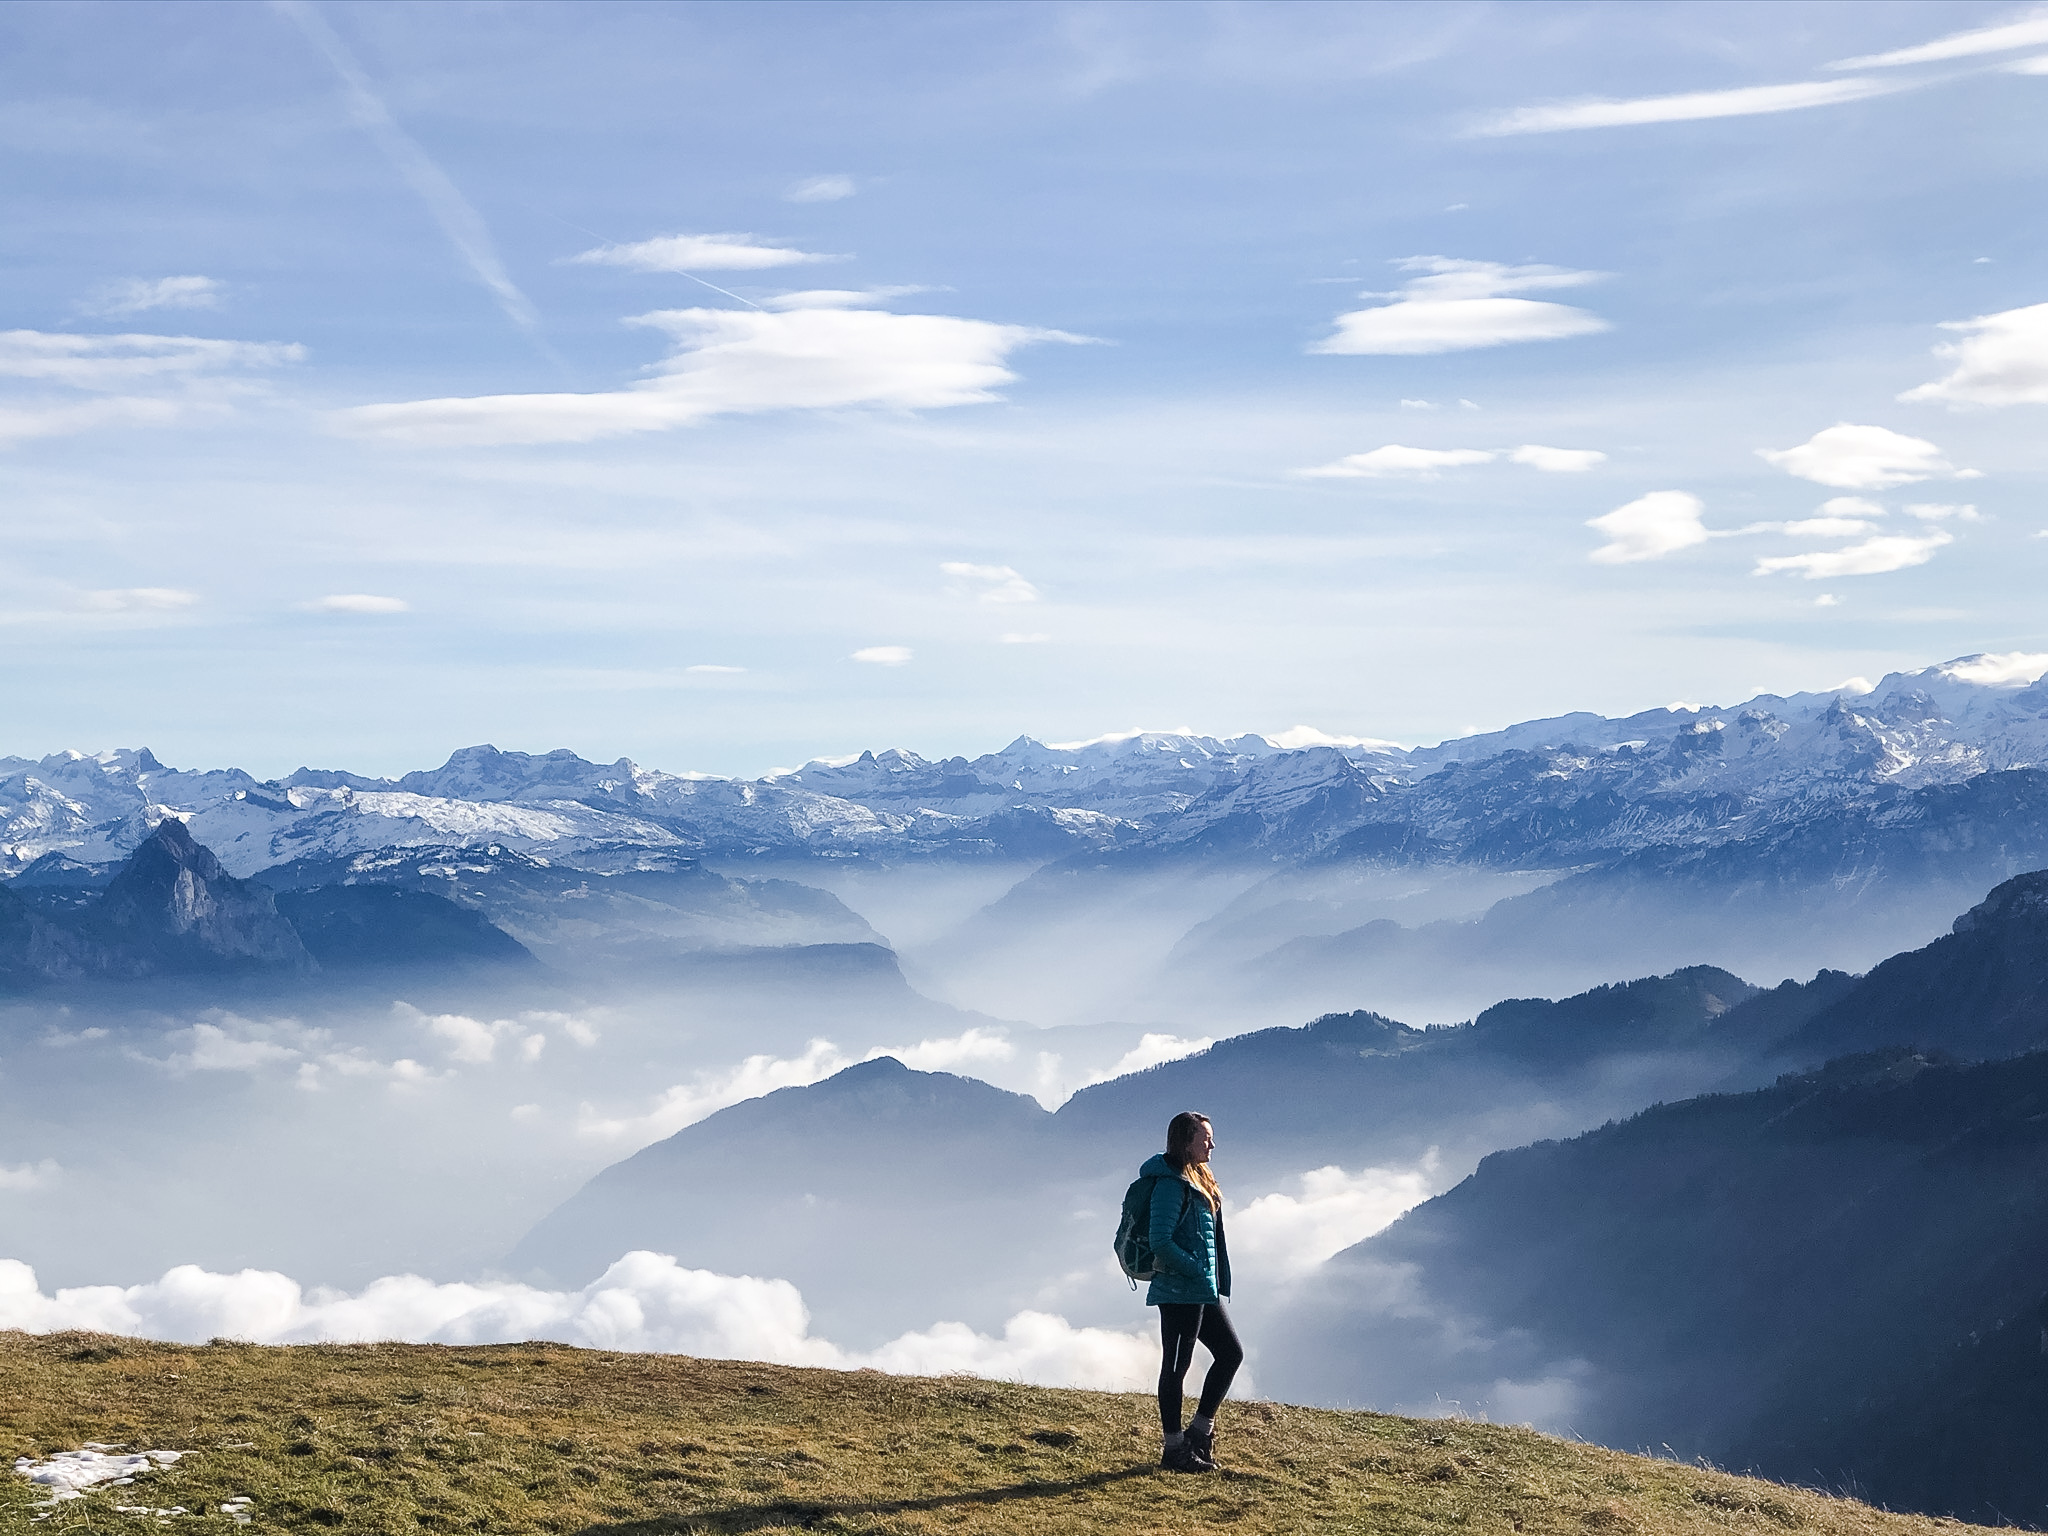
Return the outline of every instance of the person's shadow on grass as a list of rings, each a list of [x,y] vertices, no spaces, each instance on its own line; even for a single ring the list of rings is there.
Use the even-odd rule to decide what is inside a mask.
[[[1020,1499],[1053,1498],[1085,1492],[1128,1479],[1156,1475],[1157,1467],[1140,1466],[1061,1481],[1036,1481],[902,1500],[837,1501],[779,1500],[763,1504],[750,1504],[585,1527],[577,1536],[658,1536],[685,1531],[717,1536],[789,1527],[812,1528],[836,1517],[880,1516],[982,1504],[997,1504]]]

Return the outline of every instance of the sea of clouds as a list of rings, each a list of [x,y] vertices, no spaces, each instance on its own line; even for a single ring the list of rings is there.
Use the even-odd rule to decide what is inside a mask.
[[[43,1293],[29,1265],[0,1259],[0,1328],[39,1332],[79,1329],[181,1342],[228,1338],[266,1344],[397,1341],[463,1345],[544,1340],[597,1349],[669,1353],[909,1375],[965,1374],[1053,1386],[1130,1390],[1148,1386],[1156,1372],[1156,1346],[1146,1332],[1075,1326],[1048,1312],[1019,1311],[996,1337],[950,1321],[899,1336],[868,1352],[850,1351],[810,1333],[810,1316],[798,1288],[786,1281],[687,1269],[671,1256],[636,1250],[579,1291],[550,1291],[512,1282],[438,1282],[411,1275],[380,1278],[354,1294],[323,1288],[306,1289],[284,1273],[251,1269],[227,1275],[184,1264],[145,1284],[84,1286]]]

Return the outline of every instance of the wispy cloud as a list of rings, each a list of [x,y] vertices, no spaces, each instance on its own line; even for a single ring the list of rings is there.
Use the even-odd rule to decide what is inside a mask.
[[[1608,459],[1604,452],[1588,449],[1568,449],[1535,445],[1523,445],[1512,450],[1508,456],[1512,462],[1552,473],[1577,473],[1589,471]]]
[[[616,391],[451,398],[364,406],[338,413],[338,423],[345,432],[415,444],[472,445],[584,442],[638,432],[667,430],[723,414],[867,407],[897,410],[933,409],[996,400],[998,387],[1017,378],[1005,365],[1010,353],[1030,343],[1084,340],[1061,332],[945,316],[900,314],[870,309],[807,309],[784,312],[700,308],[654,312],[631,321],[666,332],[676,348],[653,378]]]
[[[886,666],[899,666],[907,664],[913,659],[914,653],[910,647],[886,645],[862,648],[852,653],[850,659],[862,663]]]
[[[1778,533],[1799,537],[1841,538],[1862,536],[1876,531],[1879,521],[1888,515],[1882,505],[1861,497],[1832,497],[1820,507],[1818,516],[1786,521],[1761,521],[1730,529],[1709,529],[1709,536],[1715,538],[1738,537],[1766,533]]]
[[[1704,505],[1698,497],[1682,491],[1651,492],[1602,516],[1588,520],[1586,525],[1605,535],[1610,541],[1591,552],[1590,558],[1596,563],[1615,564],[1652,560],[1706,542],[1710,535],[1703,522]]]
[[[0,406],[0,445],[71,434],[118,424],[169,425],[195,413],[223,412],[233,398],[261,387],[246,375],[303,359],[304,349],[297,345],[130,333],[105,335],[15,330],[0,333],[0,378],[22,380],[27,392]],[[84,401],[47,394],[53,388],[103,397]]]
[[[1012,567],[973,564],[965,562],[943,562],[940,567],[943,573],[954,578],[981,602],[1000,605],[1034,602],[1039,600],[1040,594],[1036,587]]]
[[[1935,444],[1876,426],[1841,423],[1817,433],[1807,442],[1785,450],[1757,449],[1759,457],[1791,474],[1822,485],[1853,490],[1882,489],[1933,478],[1977,478],[1980,472],[1954,468]]]
[[[822,289],[802,290],[761,298],[759,307],[772,310],[873,307],[893,299],[930,291],[925,285],[890,285],[863,289]]]
[[[92,335],[15,330],[0,333],[0,376],[47,382],[83,390],[112,392],[162,380],[272,367],[304,358],[302,346],[145,334]]]
[[[157,587],[94,590],[79,593],[78,605],[93,612],[119,613],[180,611],[197,605],[200,600],[198,594],[184,589]]]
[[[842,174],[825,174],[802,179],[785,190],[782,196],[785,201],[796,203],[817,203],[841,200],[854,196],[858,189],[855,178]]]
[[[1555,448],[1529,444],[1511,449],[1426,449],[1390,444],[1367,452],[1350,455],[1326,465],[1295,471],[1299,475],[1312,478],[1377,478],[1396,477],[1435,478],[1441,470],[1491,463],[1499,459],[1548,473],[1574,473],[1588,471],[1606,460],[1607,455],[1597,450]]]
[[[1948,34],[1930,42],[1887,52],[1840,60],[1826,67],[1837,70],[1878,68],[1933,63],[2048,44],[2048,8],[2036,8],[2017,20]]]
[[[1943,401],[1954,405],[2048,404],[2048,302],[1945,324],[1941,328],[1960,333],[1963,339],[1935,347],[1935,355],[1955,364],[1949,376],[1914,388],[1898,396],[1902,402]]]
[[[302,605],[306,610],[314,612],[369,615],[382,615],[410,612],[410,604],[401,598],[360,593],[327,595]]]
[[[479,282],[492,294],[505,314],[522,329],[533,330],[538,323],[535,308],[506,272],[484,220],[438,164],[400,127],[350,51],[309,0],[271,0],[274,7],[295,22],[328,61],[341,82],[353,118],[373,139],[426,208]]]
[[[1511,265],[1419,255],[1396,262],[1397,269],[1418,274],[1393,295],[1367,293],[1364,297],[1392,297],[1396,302],[1338,315],[1335,334],[1309,348],[1314,353],[1356,355],[1420,355],[1581,336],[1609,330],[1609,322],[1587,311],[1562,304],[1506,296],[1529,290],[1574,287],[1600,280],[1605,274],[1539,265]]]
[[[1759,559],[1752,574],[1795,573],[1809,580],[1886,573],[1926,563],[1938,549],[1952,542],[1952,536],[1938,529],[1920,536],[1884,535],[1842,549]]]
[[[224,286],[216,280],[205,276],[187,275],[153,279],[129,279],[109,285],[79,306],[84,313],[104,317],[120,317],[155,309],[209,309],[218,307]]]
[[[578,264],[619,266],[638,271],[685,273],[704,270],[749,271],[847,259],[841,256],[814,254],[759,240],[748,233],[674,234],[626,244],[607,244],[567,259]]]
[[[1372,478],[1405,477],[1433,479],[1442,469],[1489,463],[1497,456],[1493,451],[1472,449],[1433,450],[1391,444],[1369,451],[1347,456],[1329,464],[1297,471],[1300,476],[1314,478]]]
[[[1702,91],[1633,98],[1586,98],[1519,108],[1486,120],[1473,131],[1485,137],[1632,126],[1773,114],[1856,101],[1912,88],[1913,81],[1853,78]]]
[[[53,1182],[61,1172],[59,1164],[50,1158],[33,1164],[0,1165],[0,1190],[31,1190]]]
[[[709,675],[734,675],[746,673],[747,667],[713,664],[696,664],[685,668],[686,673]]]
[[[998,637],[998,643],[1009,645],[1050,643],[1052,635],[1040,632],[1005,632]]]

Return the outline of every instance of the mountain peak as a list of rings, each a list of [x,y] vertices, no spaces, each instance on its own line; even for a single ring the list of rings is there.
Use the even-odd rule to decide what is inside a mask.
[[[2030,920],[2036,924],[2048,918],[2048,869],[2014,877],[1994,888],[1983,901],[1957,918],[1951,932],[1960,935]]]
[[[269,888],[228,876],[211,850],[196,841],[180,818],[167,815],[109,883],[89,922],[99,937],[149,970],[210,970],[225,966],[311,970],[314,964],[296,932],[277,910]]]

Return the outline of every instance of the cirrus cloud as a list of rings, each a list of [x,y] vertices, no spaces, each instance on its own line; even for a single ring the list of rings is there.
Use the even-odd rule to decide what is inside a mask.
[[[886,645],[862,648],[852,653],[850,659],[863,663],[887,666],[900,666],[909,663],[913,658],[914,652],[910,647]]]
[[[1308,348],[1313,353],[1351,355],[1421,355],[1596,334],[1610,328],[1608,322],[1586,310],[1552,302],[1508,297],[1527,290],[1574,287],[1600,280],[1604,274],[1540,265],[1516,265],[1419,255],[1395,263],[1399,270],[1420,273],[1393,295],[1369,294],[1365,297],[1392,297],[1396,302],[1338,315],[1335,334]]]
[[[129,279],[108,285],[79,306],[85,313],[109,317],[118,317],[161,308],[216,308],[219,304],[224,287],[218,280],[200,275],[185,275],[153,279]]]
[[[1474,132],[1484,137],[1632,126],[1772,114],[1855,101],[1911,88],[1914,82],[1859,78],[1744,87],[1623,99],[1589,98],[1520,108],[1484,121]]]
[[[221,412],[232,398],[260,387],[242,375],[301,360],[306,352],[297,344],[254,343],[185,336],[57,333],[23,330],[0,332],[0,377],[21,380],[41,394],[0,404],[0,445],[69,434],[118,424],[171,425],[195,412]],[[50,395],[50,390],[74,391],[72,398]],[[77,392],[100,397],[80,401]]]
[[[1757,449],[1759,457],[1791,474],[1823,485],[1854,490],[1882,489],[1933,478],[1978,478],[1979,471],[1955,469],[1933,443],[1874,426],[1841,423],[1817,433],[1805,443],[1786,450]]]
[[[298,344],[255,343],[195,337],[142,334],[97,335],[16,330],[0,332],[0,375],[96,392],[131,389],[143,384],[271,367],[302,360],[306,350]]]
[[[653,312],[632,321],[667,333],[676,349],[650,379],[617,391],[445,398],[363,406],[339,412],[336,425],[349,434],[419,445],[485,445],[573,443],[694,424],[719,415],[864,407],[908,411],[995,401],[997,388],[1017,378],[1006,365],[1009,354],[1030,343],[1085,340],[1059,331],[951,317],[835,307],[779,311],[696,308]]]
[[[1938,62],[2048,43],[2048,9],[2038,8],[2018,20],[1948,34],[1927,43],[1881,53],[1840,60],[1826,67],[1833,69],[1864,69]]]

